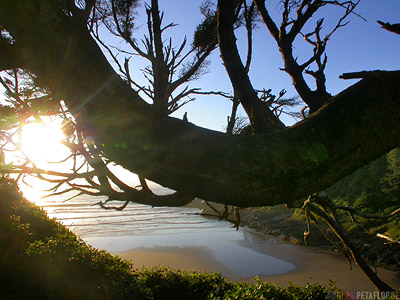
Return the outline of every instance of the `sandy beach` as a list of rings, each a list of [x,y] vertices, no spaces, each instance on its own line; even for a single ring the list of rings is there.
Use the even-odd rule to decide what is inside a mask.
[[[301,286],[311,283],[321,283],[329,286],[329,280],[336,282],[336,285],[346,291],[375,291],[374,287],[360,269],[356,266],[351,270],[347,261],[336,255],[322,252],[320,254],[317,250],[311,251],[292,248],[280,253],[282,256],[286,254],[293,255],[290,260],[298,266],[296,270],[285,274],[265,276],[265,275],[258,276],[264,281],[278,285],[288,285],[289,282],[293,282]],[[199,248],[161,247],[156,249],[148,248],[139,248],[116,254],[120,257],[131,261],[136,268],[148,268],[154,266],[168,266],[173,269],[180,270],[184,269],[202,272],[220,272],[227,278],[234,281],[240,281],[244,280],[251,281],[251,278],[238,274],[217,260],[209,250]],[[400,281],[396,272],[381,268],[378,268],[378,273],[382,279],[396,289],[400,289]]]
[[[291,281],[301,286],[317,282],[328,285],[332,279],[344,291],[375,291],[374,286],[355,264],[351,270],[346,259],[339,255],[326,250],[307,248],[291,244],[286,244],[275,238],[268,238],[265,243],[260,235],[250,234],[251,239],[247,238],[227,246],[226,256],[230,255],[228,251],[237,246],[237,259],[227,260],[223,253],[217,251],[205,243],[201,246],[191,243],[184,245],[176,246],[168,245],[137,247],[122,251],[110,251],[115,255],[131,261],[135,268],[148,268],[154,266],[168,266],[174,269],[185,269],[202,272],[219,272],[229,279],[235,281],[245,280],[250,281],[256,275],[265,281],[279,285],[287,285]],[[378,273],[382,279],[396,289],[400,289],[400,279],[395,271],[377,268]],[[250,260],[249,252],[241,256],[240,251],[248,251],[260,255],[255,257],[259,263]],[[287,264],[288,268],[281,270],[278,264]],[[255,268],[254,272],[249,272],[246,267]],[[271,265],[267,262],[272,258]],[[263,266],[263,260],[268,260]]]
[[[236,275],[236,273],[217,260],[214,254],[208,249],[204,247],[159,247],[157,248],[139,248],[130,250],[116,254],[120,257],[127,260],[131,260],[133,264],[136,268],[148,268],[154,266],[168,266],[176,270],[191,270],[201,272],[219,272],[223,274],[227,277],[232,277]]]

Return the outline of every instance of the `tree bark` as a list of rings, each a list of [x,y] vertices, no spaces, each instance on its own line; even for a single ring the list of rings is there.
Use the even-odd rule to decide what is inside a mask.
[[[343,177],[394,148],[400,146],[400,112],[397,108],[400,103],[400,72],[388,72],[376,78],[366,78],[334,97],[321,109],[306,120],[291,127],[271,134],[250,136],[232,136],[198,127],[186,122],[168,117],[162,118],[154,113],[150,106],[142,101],[114,71],[86,28],[58,8],[59,1],[5,0],[0,3],[0,25],[7,29],[22,49],[21,63],[38,76],[38,83],[49,88],[55,97],[64,100],[88,136],[93,136],[107,157],[128,169],[160,184],[178,191],[211,201],[244,207],[290,203],[328,187]],[[4,65],[5,57],[0,57],[0,66]]]
[[[272,132],[283,128],[284,126],[279,119],[277,119],[265,103],[258,98],[248,76],[248,72],[242,62],[236,44],[236,38],[234,34],[233,26],[235,21],[234,10],[236,6],[236,1],[230,0],[228,1],[218,1],[218,17],[217,26],[218,40],[222,58],[233,87],[235,95],[240,101],[249,118],[253,130],[257,133],[263,133]]]
[[[152,15],[148,22],[152,22],[147,25],[153,29],[148,34],[153,36],[154,52],[151,48],[152,54],[152,67],[154,74],[153,78],[154,82],[154,107],[160,115],[168,115],[168,105],[169,73],[169,69],[166,61],[164,57],[164,53],[163,49],[164,45],[162,39],[161,21],[158,3],[158,0],[151,0],[151,6],[148,13]]]
[[[256,4],[264,23],[277,43],[285,66],[283,70],[291,76],[293,84],[300,97],[310,107],[310,113],[313,113],[323,106],[332,96],[326,90],[324,70],[325,66],[320,65],[316,72],[308,71],[308,73],[314,77],[316,85],[316,90],[311,89],[304,78],[304,71],[305,65],[300,66],[293,54],[293,43],[295,39],[299,34],[305,24],[322,5],[322,3],[318,3],[310,4],[309,1],[302,1],[300,7],[297,8],[297,18],[291,21],[292,25],[289,32],[286,31],[289,23],[287,18],[291,9],[285,1],[284,14],[286,17],[279,29],[269,14],[265,5],[265,1],[259,0],[254,0]],[[319,54],[315,53],[311,60],[316,60],[320,59],[324,49]]]

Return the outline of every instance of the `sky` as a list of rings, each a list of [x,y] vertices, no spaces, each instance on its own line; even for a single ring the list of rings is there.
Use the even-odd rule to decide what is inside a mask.
[[[400,70],[400,36],[382,29],[376,21],[380,20],[392,23],[400,23],[400,0],[361,0],[355,11],[361,15],[363,19],[353,15],[349,17],[350,23],[345,27],[338,30],[329,41],[327,47],[328,62],[326,72],[328,92],[334,95],[356,82],[355,80],[342,80],[338,78],[341,73],[365,70]],[[277,95],[282,88],[287,90],[286,96],[297,96],[296,92],[292,85],[289,75],[279,69],[283,67],[283,62],[276,44],[263,23],[259,23],[254,32],[254,49],[250,77],[253,86],[258,89],[272,89],[273,93]],[[164,35],[165,39],[171,37],[175,46],[179,46],[186,35],[189,46],[192,41],[194,28],[201,22],[203,17],[199,9],[202,0],[159,0],[160,11],[164,11],[164,24],[174,23],[179,25],[166,31]],[[231,111],[231,102],[222,97],[196,95],[196,101],[189,103],[172,115],[181,119],[186,111],[189,121],[199,126],[219,131],[223,131]],[[217,48],[210,57],[208,71],[201,79],[191,82],[191,87],[201,87],[203,91],[222,91],[231,93],[232,89],[229,79],[221,60],[219,50]],[[325,20],[323,30],[329,31],[344,11],[339,8],[330,6],[321,10],[310,24],[309,29],[313,28],[316,20],[323,17]],[[301,62],[310,56],[312,49],[302,38],[297,38],[294,47],[294,52]],[[138,9],[136,25],[140,28],[135,32],[135,37],[140,40],[146,30],[146,23],[145,8],[143,4]],[[140,70],[146,66],[146,62],[142,61],[137,57],[132,57],[131,62],[131,69],[134,73],[133,77],[141,83],[147,83]],[[267,7],[275,21],[279,23],[281,12],[278,0],[266,0]],[[244,61],[246,50],[245,30],[241,29],[236,32],[238,46]],[[124,42],[113,40],[109,37],[105,37],[106,41],[120,47],[124,47]],[[296,121],[285,115],[282,119],[286,125],[291,125]],[[240,114],[245,115],[244,110],[239,110]]]
[[[365,20],[353,15],[349,17],[350,22],[347,26],[338,30],[332,37],[327,46],[328,63],[326,68],[327,88],[331,94],[336,94],[357,81],[354,80],[343,81],[337,77],[342,73],[366,70],[393,70],[400,69],[400,36],[383,30],[376,21],[380,20],[393,23],[400,23],[400,0],[361,0],[356,10]],[[296,95],[289,76],[284,72],[278,69],[284,66],[276,44],[263,24],[259,23],[254,33],[254,52],[250,76],[253,86],[258,89],[272,89],[276,95],[282,88],[287,90],[287,97]],[[165,38],[171,37],[177,47],[185,35],[191,43],[194,28],[201,22],[202,16],[199,11],[200,1],[170,0],[159,0],[160,10],[164,11],[164,25],[172,22],[179,25],[165,32]],[[230,115],[231,107],[230,101],[216,96],[196,96],[196,101],[189,103],[172,116],[180,118],[187,112],[189,121],[203,127],[221,131],[226,124],[227,116]],[[232,89],[217,48],[210,58],[209,72],[199,80],[191,83],[191,87],[201,87],[205,92],[209,90],[231,92]],[[322,9],[310,26],[314,25],[316,19],[325,18],[323,30],[329,30],[342,12],[341,9],[329,7]],[[311,54],[312,48],[300,38],[296,40],[294,51],[301,61]],[[279,22],[281,13],[277,0],[266,2],[274,21]],[[239,48],[244,56],[244,30],[237,32]],[[137,25],[141,24],[144,7],[138,9]],[[288,117],[282,120],[289,126],[295,122],[292,118]],[[136,33],[137,37],[141,38],[145,26],[141,26]],[[140,67],[141,63],[132,59],[133,63]]]

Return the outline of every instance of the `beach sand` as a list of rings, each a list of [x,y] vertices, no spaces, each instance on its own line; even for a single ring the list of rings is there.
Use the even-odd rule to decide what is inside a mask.
[[[357,265],[353,264],[351,269],[347,259],[341,255],[318,249],[308,249],[304,247],[292,245],[287,245],[287,247],[269,247],[268,254],[274,256],[278,255],[284,257],[286,261],[292,262],[298,267],[295,271],[285,274],[274,276],[260,276],[262,280],[279,285],[286,285],[290,281],[303,286],[309,283],[321,283],[329,286],[330,280],[334,281],[336,285],[346,291],[376,291],[375,287],[367,277]],[[376,268],[381,279],[396,289],[400,289],[400,278],[397,272],[382,268]]]
[[[367,277],[361,271],[358,266],[354,266],[351,271],[347,260],[339,255],[324,250],[314,249],[310,249],[290,244],[276,243],[267,247],[260,244],[253,243],[251,247],[255,251],[266,254],[291,263],[297,266],[295,270],[285,274],[269,276],[260,275],[259,277],[264,281],[278,285],[286,285],[290,282],[303,286],[309,283],[321,283],[329,286],[329,279],[336,282],[337,286],[342,288],[343,291],[375,291],[374,287]],[[174,269],[185,269],[202,272],[220,272],[227,278],[234,281],[239,281],[244,280],[251,281],[251,279],[242,274],[239,274],[219,261],[210,249],[206,247],[174,247],[166,246],[164,247],[137,248],[122,252],[116,254],[120,257],[132,261],[133,266],[137,268],[148,268],[152,266],[168,266]],[[381,268],[378,268],[378,273],[384,281],[396,289],[400,289],[400,280],[396,272]]]
[[[227,277],[232,277],[237,275],[236,273],[217,260],[213,252],[205,247],[166,247],[148,248],[139,248],[130,250],[116,254],[120,257],[127,260],[132,260],[133,267],[140,268],[148,268],[154,266],[168,266],[176,270],[189,270],[201,272],[219,272],[223,274]]]

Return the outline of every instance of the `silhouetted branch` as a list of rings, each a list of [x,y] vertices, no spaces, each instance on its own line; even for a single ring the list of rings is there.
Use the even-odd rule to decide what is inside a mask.
[[[114,206],[106,206],[104,205],[108,202],[106,201],[104,202],[102,201],[99,202],[94,205],[98,205],[102,208],[106,210],[112,210],[121,211],[126,208],[130,201],[125,201],[125,203],[121,206],[118,207]]]
[[[220,220],[225,220],[235,225],[233,227],[237,230],[239,229],[240,225],[240,217],[239,208],[235,206],[231,206],[230,212],[228,205],[224,205],[222,211],[219,210],[213,205],[207,201],[204,201],[205,203],[215,214],[213,214],[201,212],[200,215],[205,216],[218,218]],[[234,218],[233,220],[228,217],[233,213],[234,214]]]
[[[194,94],[205,95],[215,95],[223,97],[228,99],[232,99],[234,97],[229,93],[221,91],[202,91],[198,89],[194,89],[192,93]]]
[[[351,260],[358,264],[365,273],[380,291],[392,291],[393,289],[385,283],[379,279],[376,273],[372,271],[368,265],[363,259],[356,246],[351,240],[344,228],[340,225],[339,217],[336,211],[341,210],[367,218],[388,218],[396,216],[400,213],[400,208],[387,215],[361,213],[354,208],[341,205],[337,205],[326,196],[319,194],[315,194],[310,196],[305,202],[301,210],[305,212],[307,224],[307,229],[304,234],[304,239],[307,246],[307,239],[311,232],[310,225],[310,219],[314,222],[328,241],[337,249],[341,251],[349,260],[351,266]],[[343,250],[334,240],[330,238],[326,231],[320,224],[316,216],[317,216],[323,220],[337,237],[344,248]]]
[[[378,20],[377,22],[381,25],[382,25],[382,28],[388,31],[395,33],[400,34],[400,23],[395,24],[387,23],[389,22],[384,23],[384,22]]]
[[[395,210],[392,212],[388,214],[371,214],[363,213],[352,207],[349,207],[341,205],[335,205],[335,208],[338,209],[350,212],[353,215],[358,215],[361,217],[371,219],[385,219],[390,218],[396,216],[400,216],[400,208]]]
[[[340,79],[350,79],[369,78],[377,78],[393,73],[393,74],[397,71],[389,71],[375,70],[373,71],[365,71],[355,72],[345,73],[339,76]]]
[[[379,291],[389,291],[391,292],[395,290],[381,280],[379,278],[375,272],[371,270],[367,263],[363,260],[355,244],[353,243],[339,223],[333,217],[329,216],[326,212],[322,210],[316,205],[312,203],[308,203],[307,205],[311,212],[312,212],[321,218],[325,221],[332,231],[339,239],[343,245],[350,255],[351,259],[359,266],[375,285]]]
[[[265,1],[259,0],[254,0],[266,26],[277,43],[281,53],[285,65],[283,70],[291,76],[295,88],[302,99],[309,107],[311,113],[317,110],[324,105],[331,96],[326,89],[326,80],[324,72],[327,62],[327,57],[324,53],[326,48],[327,42],[336,31],[347,24],[346,19],[350,14],[354,14],[360,17],[354,10],[360,1],[336,1],[310,0],[292,1],[288,0],[282,1],[283,10],[282,15],[282,22],[279,27],[271,17],[265,5]],[[301,33],[305,25],[320,8],[328,4],[343,7],[345,11],[331,31],[324,37],[321,36],[322,25],[324,19],[318,20],[313,31],[305,34]],[[299,64],[293,53],[293,44],[296,38],[300,33],[305,41],[313,46],[313,54],[303,63]],[[303,74],[307,74],[313,76],[316,84],[316,89],[312,90],[304,78]],[[314,62],[316,65],[316,70],[308,69]]]

